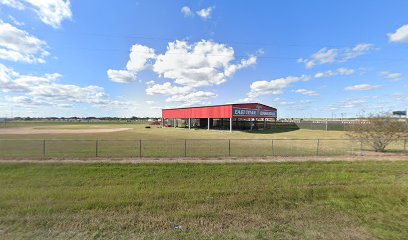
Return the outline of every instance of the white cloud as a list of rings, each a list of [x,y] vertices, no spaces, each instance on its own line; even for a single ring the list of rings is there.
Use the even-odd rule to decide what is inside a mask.
[[[20,10],[24,10],[25,8],[23,3],[19,0],[0,0],[0,4],[1,4]]]
[[[210,18],[211,16],[212,10],[215,8],[212,6],[209,7],[204,9],[202,9],[196,12],[197,15],[204,20],[206,20]]]
[[[17,26],[24,26],[25,24],[24,23],[19,21],[15,18],[13,16],[9,15],[8,17],[13,24]]]
[[[233,64],[234,56],[234,50],[230,47],[211,41],[201,41],[191,45],[184,41],[177,41],[169,43],[167,50],[164,54],[158,55],[155,63],[153,66],[153,71],[165,78],[172,79],[178,84],[195,88],[222,84],[227,81],[228,78],[232,77],[237,70],[256,64],[256,56],[252,56],[245,60],[241,60],[240,64]]]
[[[173,86],[170,82],[166,82],[163,84],[149,84],[146,90],[146,94],[149,95],[173,95],[186,94],[192,91],[192,88],[185,86],[180,87],[178,86]]]
[[[126,67],[127,70],[115,70],[111,69],[107,70],[107,74],[110,80],[114,82],[123,83],[127,83],[135,81],[137,78],[137,73],[146,69],[149,65],[149,61],[156,57],[153,49],[147,47],[139,44],[136,44],[132,46],[128,61]]]
[[[398,81],[402,80],[402,74],[400,73],[393,73],[386,71],[384,71],[380,73],[380,76],[384,77],[382,78],[390,79],[394,81]]]
[[[209,100],[207,99],[213,98],[217,96],[216,94],[211,92],[197,91],[198,92],[193,92],[186,95],[174,95],[166,99],[166,102],[173,102],[190,103],[199,104],[203,102],[205,100]]]
[[[397,31],[393,33],[389,33],[388,36],[390,42],[394,42],[401,43],[408,42],[408,24],[407,24],[403,26],[402,26],[396,30]]]
[[[186,86],[178,87],[180,86],[174,86],[169,82],[162,84],[156,84],[153,82],[148,82],[147,84],[148,86],[146,90],[146,95],[163,95],[170,96],[166,100],[166,102],[176,102],[180,103],[189,104],[189,106],[196,104],[201,104],[205,100],[207,100],[216,97],[217,95],[211,92],[197,91],[195,92],[193,88]]]
[[[130,58],[126,66],[127,71],[128,70],[136,73],[141,71],[145,69],[149,66],[149,61],[156,58],[154,49],[141,45],[137,44],[136,44],[132,46],[131,51],[129,58]]]
[[[397,100],[403,102],[407,105],[408,105],[408,94],[404,93],[405,94],[399,93],[397,93],[393,95]]]
[[[250,92],[247,94],[249,98],[255,98],[261,95],[276,95],[281,94],[284,92],[282,90],[290,86],[291,83],[302,81],[308,81],[311,79],[310,76],[303,75],[299,77],[296,77],[290,76],[283,78],[281,78],[269,81],[257,81],[253,82],[250,86]]]
[[[156,55],[153,49],[140,45],[133,45],[132,52],[126,70],[108,70],[108,76],[112,81],[121,82],[130,82],[135,80],[138,72],[148,69],[151,70],[160,77],[170,80],[161,84],[150,81],[146,82],[146,95],[162,95],[169,96],[165,101],[174,102],[192,103],[196,104],[201,103],[205,100],[213,98],[217,95],[210,92],[198,91],[199,88],[207,87],[221,84],[227,81],[238,71],[242,69],[256,64],[257,60],[257,56],[250,56],[246,59],[242,59],[238,62],[235,61],[233,48],[211,41],[202,40],[192,44],[182,41],[169,42],[167,48],[164,53]],[[188,102],[188,98],[194,99]]]
[[[319,72],[314,75],[315,78],[326,78],[333,77],[339,75],[351,75],[355,73],[355,70],[353,69],[341,68],[339,68],[334,71],[331,70],[323,72]]]
[[[0,4],[2,4],[21,10],[28,8],[34,11],[42,22],[55,28],[59,28],[63,20],[72,18],[72,14],[69,0],[0,0]]]
[[[341,68],[339,68],[336,70],[338,74],[343,75],[351,75],[355,73],[355,70],[353,69]]]
[[[238,63],[233,63],[234,59],[234,49],[223,44],[202,40],[191,45],[185,41],[177,41],[168,43],[166,52],[156,55],[153,49],[140,45],[136,44],[132,47],[132,51],[126,69],[131,72],[136,74],[152,66],[152,71],[162,77],[173,80],[177,84],[194,88],[206,87],[221,84],[225,82],[235,74],[239,70],[256,64],[257,56],[249,56],[248,59],[243,59]]]
[[[352,48],[344,48],[340,49],[334,48],[331,49],[325,48],[320,49],[318,52],[314,53],[311,57],[306,59],[302,58],[298,59],[298,63],[304,63],[307,68],[312,68],[318,65],[328,64],[341,63],[355,58],[362,55],[366,54],[375,48],[372,44],[361,43]]]
[[[248,103],[259,102],[259,100],[257,98],[253,97],[248,97],[241,99],[237,100],[237,103]]]
[[[5,60],[17,62],[34,63],[45,63],[45,57],[50,54],[44,49],[47,47],[47,43],[31,35],[25,31],[19,29],[10,24],[5,23],[0,20],[0,58]]]
[[[324,48],[315,53],[311,56],[311,59],[298,59],[299,64],[300,63],[304,63],[307,69],[308,68],[312,68],[316,66],[317,65],[333,63],[335,62],[338,55],[339,50],[337,49],[330,49]]]
[[[316,92],[312,90],[302,89],[298,89],[293,91],[293,92],[299,93],[303,95],[310,96],[319,96],[319,93]]]
[[[365,91],[377,89],[381,87],[380,85],[361,84],[357,85],[351,86],[349,86],[345,88],[345,90],[350,91]]]
[[[136,74],[133,72],[126,70],[115,70],[109,69],[107,72],[107,74],[110,80],[114,82],[121,83],[127,83],[132,82],[136,80]]]
[[[187,6],[183,6],[181,9],[181,13],[186,17],[190,17],[195,15],[194,14],[192,10]]]
[[[42,76],[26,75],[22,75],[7,67],[1,64],[0,65],[0,91],[3,92],[23,95],[8,97],[8,101],[22,107],[30,105],[32,106],[45,105],[71,105],[77,103],[85,103],[98,106],[105,106],[122,105],[125,103],[110,99],[102,87],[90,85],[85,87],[69,84],[63,84],[56,82],[63,76],[57,73],[51,74],[46,74]]]

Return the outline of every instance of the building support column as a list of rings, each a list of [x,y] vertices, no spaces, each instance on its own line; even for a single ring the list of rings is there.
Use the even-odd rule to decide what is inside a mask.
[[[208,118],[208,129],[206,130],[210,130],[210,118]]]
[[[264,118],[264,131],[266,128],[266,118]]]
[[[230,118],[230,132],[232,132],[232,118]]]
[[[161,118],[161,127],[164,128],[164,118]]]
[[[191,118],[189,118],[188,121],[188,128],[191,129]]]
[[[176,128],[176,119],[173,119],[173,127]]]

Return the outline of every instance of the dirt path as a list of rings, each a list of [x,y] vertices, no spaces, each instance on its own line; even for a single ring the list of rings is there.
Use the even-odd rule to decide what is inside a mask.
[[[261,163],[284,162],[323,162],[346,161],[408,161],[408,155],[387,155],[385,156],[346,156],[324,157],[280,157],[258,158],[100,158],[78,159],[0,159],[0,163],[124,163],[122,164],[131,163],[135,164],[142,163],[212,163]]]
[[[12,135],[33,134],[71,134],[102,133],[107,133],[125,131],[132,129],[130,128],[111,128],[89,129],[39,129],[31,128],[25,127],[27,128],[10,128],[0,129],[0,135]]]

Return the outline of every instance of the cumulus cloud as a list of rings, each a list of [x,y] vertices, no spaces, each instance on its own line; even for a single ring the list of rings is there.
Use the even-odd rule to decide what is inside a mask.
[[[202,9],[196,12],[197,15],[204,20],[206,20],[210,18],[211,16],[212,10],[215,8],[212,6],[209,7],[204,9]]]
[[[216,94],[211,92],[197,91],[198,92],[193,92],[186,95],[174,95],[166,99],[166,102],[171,102],[190,103],[199,104],[206,100],[210,98],[213,98],[217,96]]]
[[[335,48],[330,49],[326,48],[322,48],[317,53],[312,54],[310,58],[302,58],[298,59],[298,63],[304,63],[306,68],[312,68],[318,65],[328,64],[341,63],[353,59],[357,57],[368,53],[374,49],[374,45],[365,43],[361,43],[352,48],[343,48],[339,49]]]
[[[361,84],[356,85],[350,86],[349,86],[345,88],[345,90],[350,91],[367,91],[377,89],[381,87],[380,85]]]
[[[304,81],[308,81],[312,78],[311,77],[306,75],[303,75],[299,77],[290,76],[269,81],[257,81],[253,82],[250,86],[250,92],[247,94],[249,98],[255,98],[261,95],[275,95],[282,94],[284,89],[288,87],[293,83],[296,82]]]
[[[158,55],[155,63],[153,66],[153,71],[165,78],[172,79],[176,83],[184,86],[188,86],[193,88],[204,87],[221,84],[225,82],[236,73],[235,72],[243,68],[256,64],[256,56],[252,56],[247,59],[243,59],[240,63],[236,64],[231,63],[234,59],[234,49],[223,44],[203,40],[193,44],[189,44],[184,41],[176,41],[168,44],[167,51],[163,54]]]
[[[215,93],[202,91],[194,91],[194,89],[187,86],[174,86],[169,82],[162,84],[157,84],[153,82],[149,82],[146,91],[146,95],[163,95],[170,96],[164,101],[168,102],[183,103],[183,106],[188,106],[196,104],[202,104],[206,100],[213,98],[217,96]]]
[[[66,19],[71,19],[72,17],[70,2],[69,0],[0,0],[0,4],[3,4],[20,10],[29,9],[33,10],[37,15],[42,22],[55,28],[59,28],[62,22]]]
[[[310,96],[319,96],[319,93],[316,92],[312,90],[302,89],[298,89],[293,91],[293,92],[299,93],[303,95]]]
[[[189,17],[194,16],[194,12],[190,9],[191,8],[187,6],[183,6],[180,11],[181,11],[181,12],[185,17]]]
[[[136,74],[144,70],[151,70],[161,78],[167,79],[167,82],[161,84],[150,81],[146,83],[146,95],[163,95],[170,96],[169,100],[176,102],[187,101],[184,96],[193,93],[196,95],[189,95],[201,100],[213,98],[212,94],[203,94],[204,91],[199,91],[200,88],[208,87],[224,83],[234,76],[237,71],[255,65],[257,61],[257,56],[253,55],[247,58],[236,61],[234,56],[235,54],[233,48],[216,42],[203,40],[191,44],[185,41],[177,41],[168,43],[166,51],[157,55],[153,49],[137,44],[132,47],[132,52],[128,63],[125,70],[108,70],[108,76],[112,81],[119,82],[130,82],[136,80]]]
[[[316,78],[326,78],[333,77],[339,75],[351,75],[355,73],[355,70],[353,69],[341,68],[339,68],[335,70],[334,71],[330,70],[323,72],[318,72],[313,76]]]
[[[380,72],[380,76],[382,76],[384,78],[389,79],[393,81],[398,81],[402,80],[402,74],[400,73],[393,73],[386,71],[382,71],[384,72]]]
[[[390,42],[403,43],[408,42],[408,24],[406,24],[397,29],[394,33],[389,33],[388,36]]]
[[[0,19],[0,58],[6,60],[15,62],[36,63],[45,63],[45,57],[50,54],[45,49],[47,46],[46,42],[35,37],[31,35],[25,31],[19,29],[12,25],[8,23],[2,22]]]
[[[146,89],[146,94],[149,95],[181,95],[186,94],[192,91],[192,88],[191,88],[187,86],[173,86],[170,82],[166,82],[163,84],[149,84],[147,88]]]
[[[107,74],[110,80],[114,82],[121,83],[128,83],[136,80],[136,74],[133,72],[126,70],[116,70],[108,69]]]
[[[0,64],[0,92],[19,94],[23,94],[23,95],[8,97],[8,100],[13,103],[19,104],[19,106],[36,105],[71,105],[77,103],[85,103],[100,106],[105,106],[120,105],[124,103],[109,98],[102,87],[90,85],[85,87],[69,84],[62,84],[57,81],[63,76],[57,73],[51,74],[46,74],[41,76],[25,75],[18,73],[12,69]]]
[[[126,70],[118,70],[108,69],[107,74],[110,80],[114,82],[123,83],[127,83],[135,81],[137,78],[137,73],[146,69],[149,65],[149,61],[155,59],[155,50],[142,45],[136,44],[132,46],[128,61],[126,66]]]

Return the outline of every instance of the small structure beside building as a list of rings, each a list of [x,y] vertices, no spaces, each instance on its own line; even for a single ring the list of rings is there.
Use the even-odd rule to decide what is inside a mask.
[[[271,124],[276,122],[277,114],[277,109],[260,103],[244,103],[240,104],[233,104],[219,105],[196,107],[165,109],[162,110],[162,125],[163,127],[167,126],[178,127],[178,126],[190,128],[194,127],[212,129],[214,128],[219,129],[228,129],[231,131],[234,129],[245,129],[254,130],[258,128],[268,128]]]

